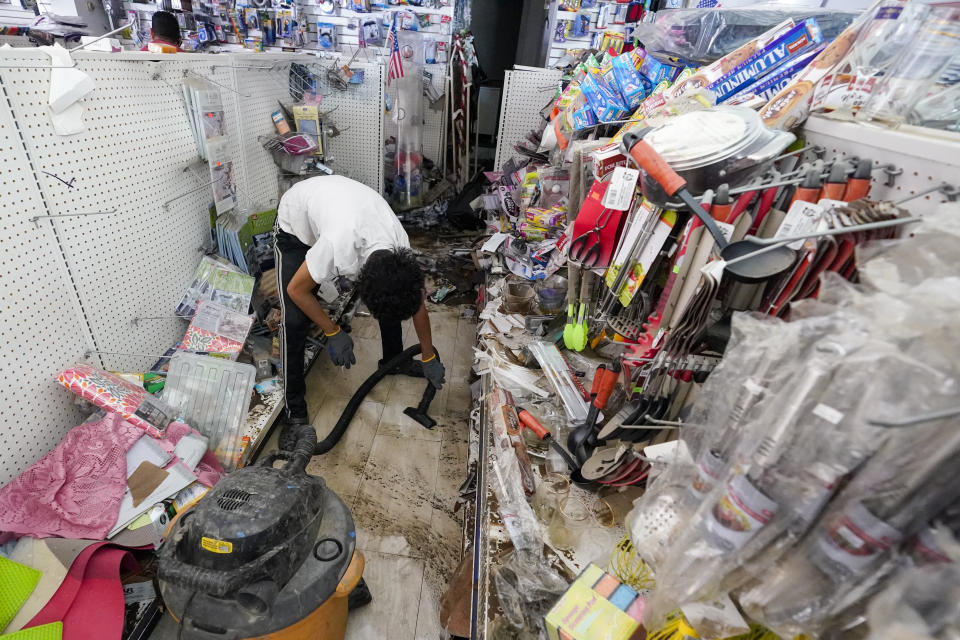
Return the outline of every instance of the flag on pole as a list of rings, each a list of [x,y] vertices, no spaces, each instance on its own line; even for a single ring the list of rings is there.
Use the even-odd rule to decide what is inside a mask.
[[[388,85],[393,79],[404,77],[403,65],[398,42],[397,31],[397,14],[395,11],[389,36],[389,42],[390,54],[388,74]]]

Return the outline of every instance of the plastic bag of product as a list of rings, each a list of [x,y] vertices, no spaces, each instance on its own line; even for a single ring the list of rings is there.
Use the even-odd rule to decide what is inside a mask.
[[[838,620],[877,590],[883,580],[895,567],[894,559],[903,542],[923,527],[925,523],[958,497],[958,489],[953,481],[953,474],[960,463],[960,432],[948,419],[912,427],[892,430],[887,443],[862,469],[842,492],[800,545],[796,546],[741,594],[740,600],[747,613],[782,636],[788,637],[803,632],[816,634],[822,630],[826,622]],[[945,396],[940,402],[956,402]],[[928,404],[920,410],[935,409]]]
[[[768,317],[736,314],[732,324],[732,335],[724,358],[706,381],[680,434],[681,445],[674,460],[637,501],[627,521],[632,541],[646,561],[656,568],[672,544],[673,532],[681,530],[702,499],[711,489],[713,480],[724,473],[730,461],[728,453],[738,445],[743,423],[764,397],[764,389],[778,386],[780,382],[772,382],[790,370],[776,364],[793,360],[796,355],[796,335],[791,326]]]
[[[956,638],[960,632],[960,564],[940,564],[919,568],[913,568],[896,575],[890,582],[889,586],[873,598],[867,608],[867,623],[871,631],[866,640],[935,640],[939,638]]]
[[[835,68],[833,73],[825,79],[818,90],[819,100],[818,108],[829,111],[832,117],[849,118],[860,109],[885,74],[892,72],[892,67],[904,49],[912,45],[924,17],[929,11],[928,6],[920,3],[908,3],[902,7],[878,13],[875,19],[862,29],[851,49]]]
[[[910,46],[903,48],[891,65],[889,72],[879,79],[855,117],[859,120],[873,120],[897,126],[907,119],[917,102],[931,90],[953,57],[960,52],[960,8],[942,6],[932,8],[915,34]]]
[[[684,9],[657,11],[655,23],[637,23],[634,33],[649,51],[668,55],[699,63],[710,63],[728,54],[787,19],[791,18],[798,22],[808,18],[815,18],[826,40],[832,40],[853,21],[858,13],[823,9],[791,9],[775,4],[760,4],[748,8],[726,9],[722,8]]]
[[[566,591],[569,585],[566,580],[544,562],[530,563],[529,558],[514,553],[510,555],[503,565],[494,570],[494,582],[497,588],[498,602],[507,622],[514,632],[527,633],[518,637],[547,637],[542,621],[554,604]]]
[[[923,127],[940,129],[952,131],[960,131],[960,83],[947,86],[938,83],[937,88],[924,98],[920,99],[907,117],[907,123]]]

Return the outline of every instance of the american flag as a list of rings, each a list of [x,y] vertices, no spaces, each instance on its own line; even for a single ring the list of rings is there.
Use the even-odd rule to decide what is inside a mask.
[[[400,52],[397,34],[397,21],[396,19],[397,13],[394,13],[394,19],[392,23],[388,41],[389,39],[390,56],[388,74],[388,85],[393,79],[404,77],[404,73],[402,60]]]

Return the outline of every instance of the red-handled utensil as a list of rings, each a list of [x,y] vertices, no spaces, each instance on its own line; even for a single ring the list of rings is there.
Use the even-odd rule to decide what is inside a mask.
[[[843,200],[847,184],[848,165],[844,162],[837,162],[831,169],[828,176],[821,189],[818,200],[820,199]]]
[[[848,181],[843,200],[847,202],[851,202],[868,196],[871,188],[872,171],[873,165],[872,160],[864,158],[859,161],[853,174]]]

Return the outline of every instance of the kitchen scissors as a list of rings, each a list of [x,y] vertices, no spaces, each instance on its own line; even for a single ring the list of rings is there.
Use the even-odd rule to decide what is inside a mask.
[[[602,247],[601,240],[601,231],[605,228],[612,218],[614,213],[613,209],[605,208],[594,222],[593,228],[573,239],[570,244],[569,255],[572,260],[584,266],[593,267],[599,261]],[[590,243],[590,236],[595,236],[594,243]]]

